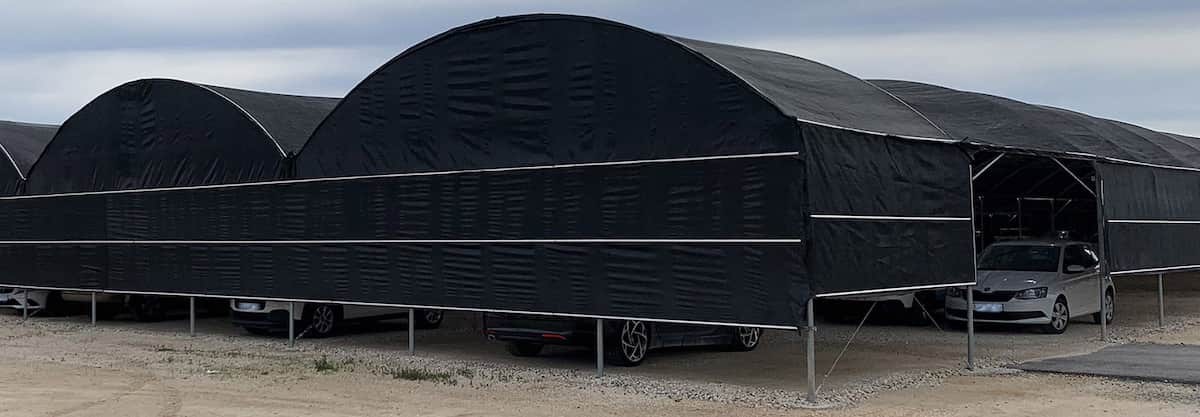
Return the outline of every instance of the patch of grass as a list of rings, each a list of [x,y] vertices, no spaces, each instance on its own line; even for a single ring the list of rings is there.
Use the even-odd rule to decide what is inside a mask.
[[[417,368],[403,367],[405,368],[392,369],[387,372],[392,378],[413,381],[427,381],[452,385],[457,385],[457,380],[448,372],[434,371],[423,368]]]
[[[473,379],[476,375],[476,371],[472,368],[462,367],[464,368],[459,368],[456,372],[458,375],[469,379]]]
[[[326,355],[322,355],[322,357],[313,361],[315,369],[319,372],[337,372],[339,368],[337,364],[329,360]]]

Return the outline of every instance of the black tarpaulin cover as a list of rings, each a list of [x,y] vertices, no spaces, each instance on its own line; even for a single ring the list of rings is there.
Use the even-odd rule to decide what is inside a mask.
[[[1062,155],[1088,156],[1177,167],[1200,168],[1200,140],[1179,135],[1167,134],[1120,122],[1091,116],[1063,109],[1026,103],[992,95],[963,91],[917,82],[889,80],[869,80],[874,84],[895,95],[929,118],[951,137],[970,144],[1032,152],[1044,152]]]
[[[287,174],[287,156],[298,151],[313,129],[336,104],[337,99],[280,95],[209,86],[169,79],[145,79],[124,84],[99,96],[67,120],[28,174],[27,193],[46,194],[232,183],[277,179]]]
[[[376,303],[794,327],[804,319],[804,305],[814,294],[970,282],[969,161],[956,145],[912,138],[942,138],[939,130],[895,98],[861,80],[813,62],[780,54],[668,37],[600,19],[539,14],[489,20],[455,29],[414,47],[384,65],[355,88],[320,125],[293,162],[297,180],[262,185],[19,199],[0,205],[0,219],[18,240],[98,240],[115,243],[0,245],[0,266],[0,275],[59,287]],[[263,145],[242,153],[245,140],[271,144],[260,136],[212,143],[216,161],[238,161],[215,176],[195,175],[189,165],[166,157],[109,167],[124,151],[124,128],[113,134],[112,147],[74,147],[60,166],[73,169],[76,160],[102,160],[82,184],[49,182],[41,192],[162,186],[167,166],[184,173],[173,185],[246,181],[271,170],[270,154]],[[113,115],[154,114],[170,103],[145,106],[145,88],[125,92]],[[209,129],[198,117],[231,109],[217,106],[179,112],[182,130]],[[253,114],[258,99],[223,94]],[[81,119],[104,128],[103,110]],[[196,86],[168,84],[165,88],[196,90]],[[255,118],[271,132],[271,118]],[[65,221],[46,212],[73,215]]]
[[[459,306],[794,326],[813,288],[828,292],[971,282],[970,233],[969,221],[842,221],[822,230],[822,241],[806,237],[808,205],[836,214],[969,217],[968,160],[955,146],[899,140],[860,132],[882,132],[905,137],[941,138],[943,133],[898,100],[866,82],[817,63],[777,53],[664,36],[612,22],[571,16],[536,15],[488,20],[449,31],[402,53],[357,86],[315,133],[296,161],[297,176],[309,178],[380,174],[444,173],[460,196],[427,197],[426,178],[407,176],[370,181],[421,193],[417,199],[383,193],[377,202],[362,201],[359,194],[343,194],[349,207],[334,208],[337,218],[354,207],[388,207],[427,201],[436,211],[465,214],[416,218],[393,211],[389,216],[413,222],[407,228],[389,227],[386,236],[404,235],[419,239],[601,239],[621,242],[614,245],[568,242],[525,246],[511,242],[426,245],[428,291],[416,299],[435,299]],[[648,161],[620,176],[606,175],[607,167],[551,168],[559,164]],[[832,257],[838,248],[885,258],[876,263],[839,265]],[[353,266],[330,276],[342,283],[369,276],[388,281],[386,265],[370,273]],[[787,155],[660,164],[663,158],[731,156],[784,152]],[[453,297],[468,288],[509,288],[484,299]],[[481,176],[461,170],[534,166],[505,176]],[[837,161],[808,168],[808,152],[837,154]],[[924,207],[905,207],[917,196],[937,200]],[[593,285],[549,285],[546,277]],[[860,192],[863,198],[848,202],[832,196]],[[386,263],[386,252],[377,250],[373,265]],[[325,186],[328,194],[348,185],[338,182]],[[576,261],[548,256],[570,252]],[[806,178],[820,178],[820,186],[807,186]],[[494,198],[479,200],[477,195],[500,191]],[[817,268],[806,264],[809,258],[822,260]]]
[[[1200,239],[1200,172],[1106,163],[1097,163],[1097,169],[1104,182],[1104,214],[1106,221],[1106,240],[1112,273],[1117,273],[1165,268],[1184,269],[1200,269],[1200,246],[1191,243]]]
[[[17,193],[29,169],[53,136],[59,126],[5,121],[0,121],[0,196],[12,195]]]
[[[906,81],[871,80],[876,84],[907,102],[927,116],[953,137],[971,145],[1058,157],[1096,159],[1121,163],[1095,162],[1098,177],[1104,181],[1102,221],[1105,225],[1105,255],[1114,273],[1174,269],[1200,269],[1200,249],[1178,243],[1193,240],[1200,231],[1200,212],[1196,201],[1200,185],[1200,138],[1154,131],[1137,126],[1057,108],[1030,104],[995,96]],[[1084,178],[1093,190],[1087,191],[1073,184],[1074,179],[1060,174],[1058,181],[1077,195],[1089,196],[1097,188],[1093,178]],[[1029,186],[1045,182],[1044,178],[1036,183],[1015,183],[1008,192],[1030,195]],[[1071,168],[1084,161],[1063,161]],[[1046,160],[1045,165],[1053,169],[1053,162]]]

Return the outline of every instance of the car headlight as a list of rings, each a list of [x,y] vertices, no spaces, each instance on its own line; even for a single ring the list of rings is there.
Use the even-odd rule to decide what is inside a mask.
[[[1020,299],[1038,299],[1045,298],[1048,293],[1048,287],[1040,287],[1036,288],[1028,289],[1017,292],[1015,298]]]
[[[946,296],[953,298],[964,298],[964,292],[961,288],[953,287],[949,287],[946,291]]]

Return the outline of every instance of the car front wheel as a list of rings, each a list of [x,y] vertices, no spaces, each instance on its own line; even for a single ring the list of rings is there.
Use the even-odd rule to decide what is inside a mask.
[[[1070,315],[1069,307],[1065,298],[1060,296],[1055,301],[1052,307],[1051,313],[1050,322],[1042,327],[1044,332],[1054,334],[1063,334],[1069,325]]]
[[[730,350],[746,352],[754,350],[760,344],[763,329],[755,327],[738,327],[734,329],[731,343],[729,346]]]
[[[644,321],[623,321],[619,332],[613,337],[606,336],[606,341],[611,340],[607,343],[606,354],[610,362],[616,365],[630,367],[639,365],[644,361],[650,345],[650,334],[649,327]]]

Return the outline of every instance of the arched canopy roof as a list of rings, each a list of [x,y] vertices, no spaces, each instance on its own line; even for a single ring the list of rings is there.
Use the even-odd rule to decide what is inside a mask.
[[[456,28],[416,45],[386,63],[357,86],[318,129],[297,159],[297,174],[302,177],[335,176],[724,155],[798,150],[796,122],[905,137],[944,139],[942,132],[899,100],[871,84],[828,66],[784,54],[668,36],[605,20],[585,17],[541,14],[490,19]]]
[[[1031,104],[992,95],[958,90],[919,82],[888,80],[870,80],[875,84],[903,100],[933,121],[951,136],[970,144],[1020,151],[1043,152],[1187,168],[1200,168],[1200,140],[1180,135],[1162,133],[1126,123],[1095,117],[1065,109]]]
[[[58,127],[53,125],[34,124],[6,121],[0,121],[0,195],[11,195],[16,193],[19,185],[24,179],[30,167],[41,153],[53,136]]]
[[[29,173],[27,192],[31,194],[48,194],[216,184],[278,179],[287,173],[288,158],[302,147],[311,132],[336,104],[337,99],[274,94],[205,85],[170,79],[143,79],[121,85],[101,95],[73,115],[63,124]]]

